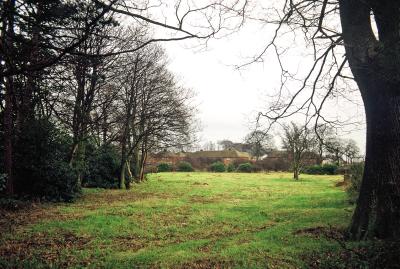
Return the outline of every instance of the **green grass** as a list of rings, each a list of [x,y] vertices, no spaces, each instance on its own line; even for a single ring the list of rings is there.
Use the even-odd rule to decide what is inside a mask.
[[[85,189],[83,197],[74,203],[46,205],[19,213],[14,226],[3,230],[0,240],[0,267],[39,268],[58,267],[85,268],[279,268],[299,268],[306,267],[301,257],[315,250],[321,251],[338,248],[337,243],[326,239],[297,231],[315,227],[327,227],[346,228],[350,219],[352,208],[348,203],[345,192],[334,185],[341,180],[341,176],[314,176],[302,175],[299,182],[292,181],[290,174],[282,173],[262,174],[216,173],[161,173],[150,175],[145,183],[134,185],[130,191],[115,190]],[[16,217],[10,214],[9,219]]]

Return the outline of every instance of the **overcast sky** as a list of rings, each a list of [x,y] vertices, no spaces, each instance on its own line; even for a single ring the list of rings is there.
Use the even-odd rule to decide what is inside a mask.
[[[199,49],[197,41],[193,40],[182,42],[169,42],[163,43],[169,58],[169,68],[179,79],[183,86],[193,89],[197,94],[195,101],[198,105],[198,117],[202,126],[202,130],[199,134],[203,144],[208,141],[216,142],[223,139],[241,142],[254,126],[253,122],[257,113],[266,110],[273,94],[280,88],[280,70],[276,58],[271,54],[267,54],[263,63],[253,64],[239,71],[233,67],[248,61],[248,57],[253,56],[259,52],[271,38],[274,30],[273,26],[269,26],[252,23],[248,23],[239,32],[217,40],[213,39],[208,42],[207,48]],[[300,75],[308,70],[307,66],[314,62],[301,41],[288,39],[283,41],[284,46],[288,45],[292,48],[286,55],[286,65]],[[339,115],[363,122],[364,115],[362,106],[347,102],[342,99],[333,99],[325,106],[325,114],[332,116]],[[364,153],[365,141],[365,126],[354,128],[347,128],[345,132],[337,133],[343,138],[354,138]],[[276,141],[279,147],[278,130],[274,130]],[[353,100],[361,104],[360,98],[353,94]],[[301,121],[301,117],[298,116],[289,120]]]

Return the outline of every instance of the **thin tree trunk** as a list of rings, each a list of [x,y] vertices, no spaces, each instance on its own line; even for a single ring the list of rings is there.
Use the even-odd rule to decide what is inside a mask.
[[[128,176],[128,180],[125,185],[126,185],[126,189],[130,189],[130,184],[132,183],[133,177],[130,167],[130,159],[129,161],[130,157],[126,162],[126,169]]]
[[[293,173],[294,171],[293,178],[296,180],[300,179],[299,178],[299,170],[297,166],[295,166],[294,169]]]
[[[13,168],[12,170],[13,164],[13,159],[12,134],[13,124],[12,119],[13,109],[12,98],[13,86],[13,82],[12,77],[8,77],[7,80],[5,90],[6,90],[5,95],[5,100],[4,123],[4,159],[5,171],[7,175],[6,192],[9,196],[14,194],[14,187]]]
[[[143,181],[144,180],[145,172],[145,165],[147,158],[147,151],[145,151],[142,156],[141,164],[140,169],[140,181]]]
[[[125,161],[123,162],[122,162],[120,170],[120,171],[119,188],[121,189],[125,189],[126,187],[125,182],[126,176],[125,172],[126,168],[126,161]]]
[[[14,91],[14,83],[12,76],[7,76],[5,84],[5,98],[4,121],[4,160],[5,172],[7,173],[6,192],[9,196],[10,195],[14,194],[13,161],[13,147],[12,143],[13,137],[13,102],[12,102]],[[2,41],[4,42],[6,51],[11,55],[13,52],[14,23],[14,18],[15,0],[9,0],[3,4],[5,12],[2,14],[8,16],[3,16],[3,30],[8,29],[5,31],[3,31]],[[14,68],[7,58],[5,65],[6,69],[10,69]]]

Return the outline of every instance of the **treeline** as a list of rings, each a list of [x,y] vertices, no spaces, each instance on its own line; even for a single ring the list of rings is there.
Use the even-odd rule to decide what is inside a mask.
[[[165,148],[189,144],[191,140],[194,107],[190,106],[192,95],[190,90],[180,87],[175,77],[167,68],[167,58],[161,46],[147,43],[152,38],[148,25],[131,23],[129,27],[120,24],[116,13],[112,12],[111,6],[105,6],[93,1],[49,1],[2,1],[1,28],[0,114],[3,119],[0,126],[1,154],[2,193],[6,195],[21,195],[58,200],[72,200],[83,185],[128,188],[133,181],[139,182],[144,179],[144,166],[149,151],[155,148]]]

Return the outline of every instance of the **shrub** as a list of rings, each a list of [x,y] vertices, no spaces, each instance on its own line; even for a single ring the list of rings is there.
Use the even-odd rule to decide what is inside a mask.
[[[269,171],[289,171],[291,167],[291,163],[285,158],[264,158],[266,159],[256,161],[256,163],[254,163],[262,169],[260,170]]]
[[[159,163],[157,166],[157,172],[171,172],[173,169],[172,165],[168,163]]]
[[[0,173],[0,192],[4,191],[6,188],[6,186],[7,174],[3,173]]]
[[[192,166],[189,162],[182,161],[178,163],[177,167],[177,171],[182,172],[190,172],[194,171],[193,167]]]
[[[330,175],[332,175],[337,174],[338,166],[339,165],[333,164],[326,164],[322,165],[322,168],[323,174]]]
[[[253,164],[252,165],[252,172],[259,172],[263,171],[263,170],[262,166],[261,166],[256,163],[255,163]]]
[[[115,147],[108,145],[96,148],[92,145],[88,145],[86,151],[86,169],[84,174],[84,178],[82,184],[86,187],[114,188],[118,187],[120,167],[120,158],[118,153]]]
[[[355,163],[350,166],[349,170],[350,176],[350,180],[349,184],[347,188],[347,192],[349,196],[350,202],[354,203],[357,201],[363,175],[364,167],[364,163]]]
[[[315,165],[306,167],[302,169],[302,172],[307,174],[320,175],[332,175],[337,174],[338,166],[335,164],[325,164],[323,165]]]
[[[75,170],[71,168],[68,162],[68,158],[70,150],[71,138],[56,128],[56,126],[47,120],[31,120],[22,126],[18,141],[14,146],[15,182],[16,192],[21,195],[26,195],[53,201],[71,201],[80,191]]]
[[[226,171],[229,172],[234,172],[236,170],[234,164],[233,163],[229,163],[226,168]]]
[[[238,165],[237,170],[239,172],[244,172],[248,173],[252,172],[253,168],[252,164],[250,163],[242,163]]]
[[[212,163],[210,167],[210,171],[215,172],[224,172],[226,171],[226,167],[225,167],[224,163],[220,162],[215,162],[213,163]]]

